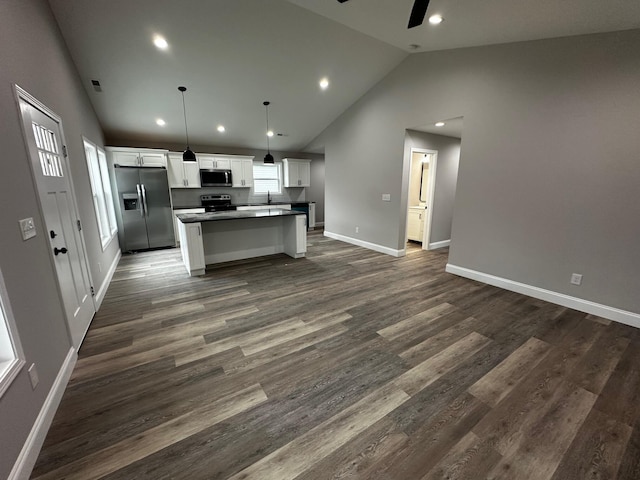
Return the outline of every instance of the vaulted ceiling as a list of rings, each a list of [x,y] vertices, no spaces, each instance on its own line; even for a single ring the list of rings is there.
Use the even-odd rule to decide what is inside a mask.
[[[182,143],[186,140],[179,84],[188,87],[185,96],[191,144],[262,148],[266,146],[264,100],[270,101],[270,128],[277,134],[270,140],[272,150],[301,151],[336,118],[410,54],[428,51],[635,28],[640,28],[640,3],[636,0],[540,0],[536,2],[520,0],[432,0],[427,15],[438,13],[446,19],[438,27],[425,23],[409,31],[406,27],[413,0],[351,0],[342,4],[335,0],[48,0],[108,140]],[[162,35],[170,45],[165,51],[154,47],[153,36]],[[320,90],[318,83],[323,76],[329,79],[329,89]],[[100,91],[96,91],[91,80],[100,81]],[[223,134],[216,130],[218,124],[226,128]],[[160,118],[167,123],[162,127],[155,123]]]

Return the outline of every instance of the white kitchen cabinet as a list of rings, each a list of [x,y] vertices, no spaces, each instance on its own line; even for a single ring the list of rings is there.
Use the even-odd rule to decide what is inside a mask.
[[[284,187],[310,187],[310,160],[302,159],[290,159],[287,158],[283,159],[284,181]]]
[[[200,170],[201,169],[222,169],[227,170],[231,169],[231,158],[223,156],[214,155],[208,154],[196,154]]]
[[[233,158],[231,161],[232,181],[232,186],[238,188],[247,188],[253,186],[253,157],[238,157]]]
[[[144,149],[140,149],[121,147],[105,147],[113,165],[140,167],[167,167],[167,150]]]
[[[180,221],[178,219],[176,215],[186,213],[184,214],[197,213],[205,213],[205,208],[190,208],[188,209],[177,209],[173,210],[174,226],[174,232],[176,241],[176,245],[180,245],[179,228]]]
[[[424,221],[425,211],[424,207],[409,207],[407,226],[407,239],[421,242],[423,241],[424,225]]]
[[[182,153],[172,153],[174,152],[168,154],[168,172],[169,188],[200,188],[201,184],[200,183],[199,166],[197,162],[184,162],[182,158]]]
[[[186,268],[190,275],[204,275],[206,267],[202,234],[202,227],[201,223],[189,223],[185,224],[180,221],[178,221],[180,243],[182,258]]]

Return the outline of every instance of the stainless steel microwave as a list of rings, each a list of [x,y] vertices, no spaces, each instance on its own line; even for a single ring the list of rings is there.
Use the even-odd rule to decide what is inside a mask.
[[[231,170],[225,169],[201,169],[200,171],[201,187],[232,187],[232,174]]]

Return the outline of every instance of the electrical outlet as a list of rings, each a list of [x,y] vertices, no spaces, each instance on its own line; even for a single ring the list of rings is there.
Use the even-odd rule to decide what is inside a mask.
[[[387,202],[391,201],[391,195],[389,194],[382,194],[382,199],[383,201],[387,201]]]
[[[573,273],[571,276],[570,283],[574,285],[581,285],[582,279],[582,274]]]
[[[35,364],[31,364],[31,365],[28,370],[29,377],[31,382],[32,388],[33,389],[35,390],[39,382],[39,378]]]
[[[355,228],[355,233],[359,233],[359,228],[357,225]]]
[[[23,239],[23,240],[27,240],[36,236],[36,230],[33,218],[29,217],[24,219],[19,220],[19,223]]]

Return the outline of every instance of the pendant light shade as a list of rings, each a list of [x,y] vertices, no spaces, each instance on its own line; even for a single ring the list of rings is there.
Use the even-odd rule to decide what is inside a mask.
[[[186,149],[183,153],[183,161],[195,162],[196,158],[194,152],[190,149],[189,144],[188,130],[187,125],[186,108],[185,104],[184,93],[187,89],[183,86],[179,86],[178,89],[181,92],[182,96],[183,110],[185,126],[186,140],[187,145]]]
[[[269,139],[269,126],[268,107],[270,104],[269,100],[262,103],[265,107],[266,111],[267,141],[267,153],[264,158],[264,164],[273,164],[275,163],[274,158],[271,154],[270,152]]]

